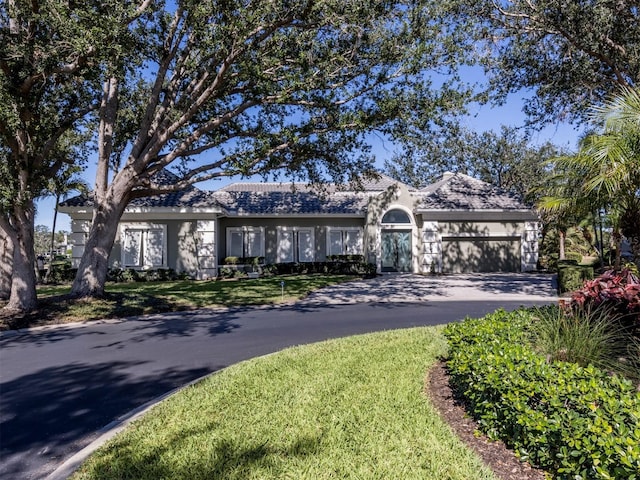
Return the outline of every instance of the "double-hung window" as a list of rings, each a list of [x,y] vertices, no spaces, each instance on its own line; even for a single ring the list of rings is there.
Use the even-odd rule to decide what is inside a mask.
[[[133,225],[124,226],[122,232],[122,265],[126,268],[157,268],[166,266],[166,225],[144,224],[131,224]]]
[[[328,255],[344,255],[363,254],[362,229],[348,228],[330,228],[328,232]]]
[[[315,259],[315,251],[314,232],[313,228],[285,227],[279,227],[277,231],[277,254],[279,263],[296,262],[313,262]]]
[[[243,227],[227,227],[227,256],[232,256],[241,258],[248,257],[260,257],[264,256],[264,227],[252,227],[247,226]]]

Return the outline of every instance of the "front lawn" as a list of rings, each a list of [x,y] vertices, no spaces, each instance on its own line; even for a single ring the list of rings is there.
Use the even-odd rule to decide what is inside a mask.
[[[77,480],[100,479],[150,479],[171,478],[187,480],[204,479],[404,479],[495,480],[494,475],[458,439],[440,418],[425,395],[425,372],[447,348],[438,328],[429,327],[370,334],[289,349],[273,355],[238,364],[180,392],[157,406],[93,455],[73,478]]]
[[[39,306],[38,310],[26,316],[0,318],[0,330],[40,325],[123,317],[161,312],[173,311],[215,306],[267,305],[298,300],[314,290],[338,283],[353,280],[353,276],[339,275],[290,275],[231,281],[176,281],[125,283],[107,283],[105,299],[81,300],[67,298],[71,286],[42,286],[38,287]],[[284,297],[282,287],[280,282],[284,282]]]

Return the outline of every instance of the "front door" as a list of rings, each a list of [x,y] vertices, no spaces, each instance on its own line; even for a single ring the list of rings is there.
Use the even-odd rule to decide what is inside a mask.
[[[412,257],[411,234],[410,230],[384,230],[381,232],[382,254],[382,272],[412,272]]]

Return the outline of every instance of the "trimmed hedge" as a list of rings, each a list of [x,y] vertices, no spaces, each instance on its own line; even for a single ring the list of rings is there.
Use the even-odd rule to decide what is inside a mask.
[[[186,280],[191,279],[190,275],[185,272],[177,273],[174,269],[168,268],[163,268],[148,270],[141,270],[129,268],[124,269],[120,268],[109,268],[107,275],[107,281],[117,282],[115,283],[132,282],[161,281],[167,281]]]
[[[577,264],[581,262],[583,257],[580,253],[572,252],[567,252],[565,256],[566,260],[575,261]]]
[[[583,266],[575,264],[558,264],[558,287],[559,293],[571,292],[582,288],[585,281],[592,280],[594,277],[594,269],[590,266]]]
[[[526,309],[509,313],[499,311],[484,318],[448,325],[444,332],[450,344],[448,364],[453,391],[464,399],[469,412],[477,421],[481,430],[491,438],[502,440],[516,452],[520,458],[551,473],[558,479],[615,479],[640,480],[640,394],[629,380],[608,374],[591,366],[584,368],[572,363],[560,362],[550,363],[532,350],[529,329],[534,314]]]
[[[77,272],[77,268],[72,268],[71,261],[64,260],[62,261],[54,261],[50,263],[49,270],[45,277],[46,283],[51,284],[59,284],[73,281]]]
[[[306,262],[280,263],[267,265],[262,268],[263,274],[268,275],[310,274],[327,274],[358,275],[372,277],[376,275],[376,266],[365,262],[349,261],[344,260],[340,261],[316,262]]]

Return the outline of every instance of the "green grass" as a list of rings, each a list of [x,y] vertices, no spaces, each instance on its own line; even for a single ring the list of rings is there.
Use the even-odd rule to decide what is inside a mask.
[[[88,300],[68,298],[71,286],[42,286],[38,287],[39,306],[38,310],[28,315],[18,317],[0,319],[0,330],[10,328],[23,328],[30,326],[123,317],[162,312],[183,310],[214,306],[237,306],[266,305],[292,301],[302,298],[314,290],[338,283],[353,280],[355,277],[340,275],[298,275],[290,276],[269,277],[236,281],[177,281],[122,283],[108,283],[105,298]],[[281,281],[285,281],[283,298],[282,294]]]
[[[439,329],[431,327],[402,330],[359,336],[290,349],[228,368],[164,401],[96,452],[74,476],[75,480],[101,479],[239,479],[444,479],[455,480],[496,479],[493,475],[457,438],[441,420],[424,393],[425,372],[447,348]]]

